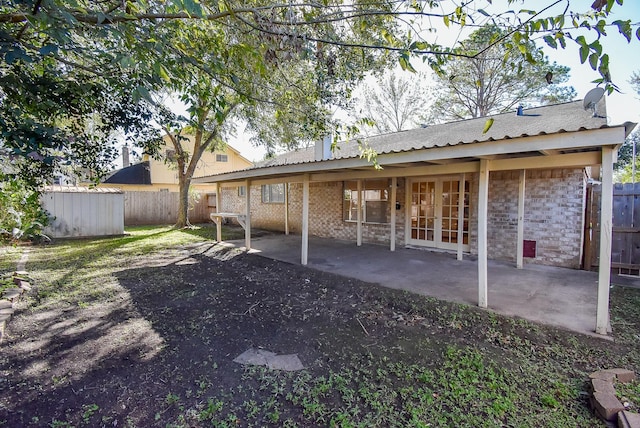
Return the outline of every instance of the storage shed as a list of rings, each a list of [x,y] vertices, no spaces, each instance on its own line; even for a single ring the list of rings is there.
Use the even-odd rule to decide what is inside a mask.
[[[42,194],[42,206],[49,213],[50,223],[43,233],[52,238],[69,238],[124,235],[124,193],[121,189],[58,186],[48,186]]]

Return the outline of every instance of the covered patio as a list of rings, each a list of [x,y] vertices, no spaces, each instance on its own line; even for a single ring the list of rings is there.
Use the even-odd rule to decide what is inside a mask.
[[[605,117],[592,114],[579,101],[530,109],[526,113],[493,115],[494,123],[487,133],[482,131],[485,118],[449,123],[368,138],[368,145],[376,151],[376,165],[360,152],[359,146],[348,144],[332,153],[330,137],[318,142],[317,146],[286,153],[245,170],[199,178],[196,182],[216,183],[217,223],[228,217],[241,218],[245,233],[245,249],[262,251],[265,255],[383,284],[545,322],[582,332],[608,334],[613,181],[611,176],[618,149],[635,124],[608,125]],[[600,248],[598,274],[546,266],[579,267],[586,233],[583,195],[587,178],[601,180],[602,196],[598,222]],[[524,233],[538,232],[555,247],[556,254],[538,265],[525,263],[525,258],[536,258],[536,250],[525,255],[525,241],[536,243]],[[299,233],[297,238],[282,237],[280,241],[252,240],[251,229],[255,221],[255,227]],[[535,188],[538,178],[563,183],[564,187]],[[407,249],[413,246],[452,251],[448,255]],[[570,252],[571,264],[556,263],[565,247]],[[509,243],[508,252],[495,257],[497,247]],[[274,205],[273,185],[278,188],[279,208]],[[491,260],[515,259],[507,266]],[[510,231],[502,236],[495,232],[501,226]],[[369,187],[371,181],[382,183],[381,187]],[[560,179],[575,176],[577,182]],[[388,247],[365,245],[378,242]],[[427,292],[424,278],[431,280]],[[318,235],[330,240],[315,241]],[[368,216],[377,209],[379,217]],[[339,242],[348,238],[352,244]]]
[[[309,237],[309,256],[306,265],[312,268],[444,300],[470,305],[477,305],[477,279],[478,263],[477,258],[467,257],[457,261],[456,254],[419,249],[399,248],[392,252],[382,245],[364,244],[358,246],[353,242],[314,237]],[[598,288],[598,273],[538,265],[526,265],[518,270],[512,263],[489,260],[487,269],[490,309],[501,314],[520,317],[535,322],[551,325],[584,334],[595,335],[593,326],[596,315]],[[253,237],[251,252],[268,258],[300,265],[301,238],[295,235],[270,234],[265,236]],[[229,246],[244,247],[245,240],[226,242]]]

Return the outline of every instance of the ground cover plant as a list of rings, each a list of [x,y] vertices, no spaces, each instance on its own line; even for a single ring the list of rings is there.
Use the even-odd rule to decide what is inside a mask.
[[[612,288],[613,341],[579,335],[474,308],[407,293],[245,253],[213,241],[215,228],[177,230],[166,228],[132,228],[126,237],[62,242],[32,247],[27,266],[34,287],[9,325],[0,356],[0,426],[120,426],[141,427],[248,426],[416,426],[601,427],[587,407],[587,373],[616,365],[640,371],[640,289]],[[242,366],[231,361],[250,347],[285,354],[297,353],[306,369],[293,372],[272,370],[261,366]],[[638,400],[637,383],[622,391],[627,400]],[[241,237],[244,231],[225,228],[226,237]],[[3,262],[0,274],[14,268]]]

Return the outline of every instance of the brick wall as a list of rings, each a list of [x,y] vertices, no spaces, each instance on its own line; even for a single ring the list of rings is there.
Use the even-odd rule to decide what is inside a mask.
[[[556,169],[554,170],[530,170],[526,173],[525,196],[524,239],[536,241],[537,250],[535,259],[524,259],[539,264],[576,268],[580,268],[584,211],[585,181],[582,169]],[[519,171],[515,171],[490,172],[488,211],[488,253],[490,258],[516,261],[518,196]],[[472,248],[477,248],[477,241]]]
[[[326,183],[310,183],[309,218],[309,235],[356,241],[356,222],[343,222],[343,182],[328,182]],[[264,204],[261,200],[261,186],[251,186],[251,223],[252,227],[278,231],[284,231],[285,227],[284,222],[284,204]],[[300,233],[302,228],[302,183],[290,183],[289,188],[289,232],[294,233]],[[363,242],[388,245],[390,236],[390,224],[363,224]],[[222,188],[222,211],[231,212],[245,212],[245,197],[239,197],[236,188]],[[398,178],[397,199],[401,204],[401,209],[396,211],[396,245],[404,245],[404,179]]]
[[[585,183],[582,169],[560,169],[556,170],[527,170],[526,185],[524,239],[537,241],[537,255],[535,259],[524,259],[540,264],[578,268],[580,263],[582,227],[583,223]],[[488,258],[516,261],[518,181],[519,171],[490,172],[489,195]],[[309,222],[309,235],[356,241],[356,223],[343,221],[343,182],[338,182],[310,183]],[[251,222],[253,227],[284,232],[285,204],[263,204],[261,200],[261,186],[251,186]],[[301,233],[302,197],[302,183],[290,183],[289,188],[289,229],[291,233]],[[470,239],[471,253],[477,254],[477,228],[478,174],[467,174],[466,179],[470,181]],[[403,246],[405,237],[405,179],[398,177],[397,199],[402,209],[396,211],[396,246]],[[364,224],[362,242],[389,245],[390,224]],[[222,188],[222,211],[245,212],[245,198],[238,196],[236,188]]]

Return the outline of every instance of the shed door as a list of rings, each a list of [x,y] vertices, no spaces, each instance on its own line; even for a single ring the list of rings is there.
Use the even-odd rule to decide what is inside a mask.
[[[426,179],[414,179],[411,184],[411,198],[409,230],[410,234],[409,244],[454,250],[457,249],[458,240],[461,238],[464,252],[469,250],[469,182],[465,181],[462,196],[460,192],[460,180],[447,178],[430,178]],[[460,208],[462,208],[462,235],[459,237]],[[460,206],[461,197],[463,202]]]

